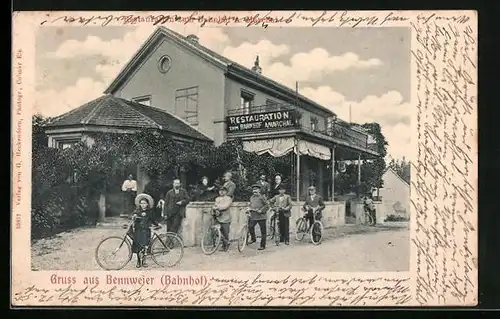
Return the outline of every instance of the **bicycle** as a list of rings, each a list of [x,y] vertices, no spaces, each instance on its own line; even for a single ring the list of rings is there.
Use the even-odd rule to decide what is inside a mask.
[[[123,268],[129,263],[132,258],[132,239],[131,235],[134,224],[134,217],[129,225],[123,225],[123,229],[127,229],[125,236],[111,236],[103,239],[97,246],[95,252],[95,257],[97,262],[100,267],[106,270],[119,270]],[[140,253],[142,259],[151,256],[154,263],[161,267],[172,267],[178,264],[181,260],[183,256],[183,252],[184,247],[182,239],[175,233],[169,232],[159,234],[155,231],[161,229],[161,225],[153,228],[152,234],[148,245],[149,249],[142,247]],[[107,265],[108,257],[114,257],[119,254],[124,259],[115,266],[111,266]],[[173,256],[176,251],[179,253],[176,259],[174,255],[173,261],[169,263],[168,261],[163,262],[159,259],[164,256]]]
[[[368,225],[373,225],[374,223],[374,219],[369,208],[364,207],[364,211],[361,217],[360,216],[360,221],[361,225],[365,226]]]
[[[248,242],[249,232],[249,227],[251,215],[250,216],[251,212],[249,209],[245,214],[246,214],[246,220],[244,224],[242,226],[239,232],[238,239],[238,243],[237,247],[239,252],[242,253],[245,248]]]
[[[209,255],[213,254],[220,246],[222,240],[221,225],[217,220],[216,215],[212,213],[212,217],[213,219],[211,224],[204,233],[201,242],[201,247],[204,254]]]
[[[276,246],[279,246],[280,242],[280,236],[281,236],[280,232],[279,215],[278,216],[279,212],[278,210],[270,209],[273,211],[273,215],[271,217],[269,225],[269,232],[268,237],[269,235],[270,239],[274,239],[275,241]]]
[[[314,223],[307,228],[307,223],[306,214],[297,219],[296,224],[296,240],[302,241],[306,234],[309,233],[311,241],[314,245],[318,245],[321,243],[323,230],[323,225],[321,221],[317,217],[319,213],[319,207],[314,209],[313,208]],[[307,212],[310,208],[306,210]]]

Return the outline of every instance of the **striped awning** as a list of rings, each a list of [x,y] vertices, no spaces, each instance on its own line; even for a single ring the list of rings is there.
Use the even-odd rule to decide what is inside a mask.
[[[323,160],[331,160],[331,153],[329,148],[315,143],[301,140],[296,144],[294,138],[277,138],[275,139],[270,139],[250,141],[244,141],[243,146],[245,151],[252,152],[261,155],[266,153],[275,157],[279,157],[289,154],[287,153],[298,151],[300,155],[306,155]],[[297,145],[297,148],[294,147]]]

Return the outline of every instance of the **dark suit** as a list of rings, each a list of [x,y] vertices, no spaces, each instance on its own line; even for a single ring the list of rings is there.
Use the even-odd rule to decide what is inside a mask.
[[[287,194],[279,195],[272,198],[270,201],[274,209],[278,211],[280,238],[280,242],[289,242],[289,219],[291,215],[291,211],[293,203],[292,202],[291,196]]]
[[[274,184],[271,190],[270,191],[269,197],[271,198],[277,195],[279,195],[279,186],[283,184],[281,183],[279,184]]]
[[[313,209],[319,207],[319,209],[317,214],[316,219],[321,219],[322,217],[322,211],[325,207],[324,202],[321,196],[316,194],[311,199],[311,195],[307,195],[303,208],[307,211],[306,218],[307,218],[309,222],[309,226],[311,226],[314,221],[314,217],[312,212],[312,209]],[[305,209],[308,205],[311,209],[307,210]]]
[[[173,189],[167,192],[165,197],[164,210],[164,216],[166,217],[167,227],[167,231],[172,232],[178,233],[183,219],[186,215],[185,210],[186,206],[189,202],[189,195],[185,189],[179,188],[177,192]],[[178,206],[177,202],[182,202]]]

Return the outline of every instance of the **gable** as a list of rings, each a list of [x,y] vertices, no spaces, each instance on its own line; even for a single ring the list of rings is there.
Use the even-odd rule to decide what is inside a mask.
[[[120,71],[116,77],[104,92],[107,94],[114,94],[118,91],[120,91],[126,83],[142,66],[164,42],[173,47],[192,57],[197,57],[199,61],[203,61],[212,65],[218,68],[224,73],[227,66],[226,61],[219,60],[208,54],[204,54],[180,35],[166,28],[160,27],[148,38]]]

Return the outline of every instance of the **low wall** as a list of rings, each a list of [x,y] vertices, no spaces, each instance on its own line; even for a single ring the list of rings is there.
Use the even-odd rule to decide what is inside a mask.
[[[376,210],[376,220],[377,224],[383,224],[387,214],[387,210],[383,202],[376,202],[378,201],[374,202],[374,203]],[[355,212],[356,220],[357,224],[361,223],[361,219],[364,212],[364,205],[362,201],[351,201],[351,212]]]
[[[186,208],[186,217],[183,222],[181,231],[185,246],[187,247],[200,245],[203,232],[207,229],[212,221],[212,217],[210,214],[210,210],[214,202],[192,202]],[[325,202],[325,208],[322,221],[325,228],[328,228],[345,224],[345,202]],[[245,212],[249,203],[241,202],[234,202],[230,208],[232,219],[230,231],[230,240],[235,240],[242,226],[246,221],[246,217]],[[299,203],[294,203],[290,220],[290,233],[294,235],[296,221],[302,214]],[[256,225],[256,236],[260,237],[260,229]],[[272,216],[268,213],[268,219]]]

